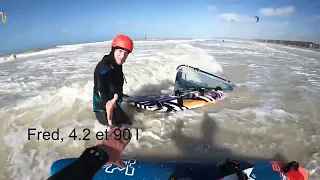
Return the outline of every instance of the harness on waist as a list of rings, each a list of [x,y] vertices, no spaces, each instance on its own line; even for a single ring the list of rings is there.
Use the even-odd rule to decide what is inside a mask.
[[[101,102],[101,99],[100,92],[97,92],[93,91],[93,111],[96,112],[101,112],[105,111],[98,108],[97,107],[96,105]]]

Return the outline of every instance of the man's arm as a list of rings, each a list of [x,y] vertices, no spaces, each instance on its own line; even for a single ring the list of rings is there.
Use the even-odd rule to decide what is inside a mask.
[[[109,159],[109,157],[107,153],[102,150],[99,146],[94,146],[94,147],[86,149],[79,158],[47,179],[48,180],[61,180],[68,179],[87,180],[91,180],[94,176],[103,166]]]
[[[114,95],[115,94],[119,95],[118,96],[117,104],[120,105],[122,101],[123,95],[123,88],[124,82],[123,73],[117,72],[115,76],[109,77],[109,82],[110,82],[109,86],[110,94],[110,99],[112,99]]]
[[[110,92],[109,85],[110,79],[109,81],[110,75],[107,73],[103,74],[101,73],[104,67],[103,67],[102,63],[98,63],[98,64],[95,69],[94,74],[94,78],[95,80],[97,85],[97,89],[99,93],[99,97],[101,98],[100,102],[97,103],[97,108],[104,110],[105,110],[105,106],[108,100],[109,102],[110,98],[109,96]]]
[[[122,85],[118,84],[110,84],[112,83],[109,84],[110,90],[110,95],[112,95],[112,98],[114,94],[117,94],[118,96],[118,101],[116,101],[121,103],[123,96],[123,90]]]

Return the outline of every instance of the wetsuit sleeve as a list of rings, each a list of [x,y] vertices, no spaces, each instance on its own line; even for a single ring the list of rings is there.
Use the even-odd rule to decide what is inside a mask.
[[[104,67],[103,67],[102,63],[99,63],[96,67],[94,73],[94,78],[96,82],[97,88],[97,89],[100,93],[100,102],[97,103],[97,108],[104,110],[105,110],[105,105],[110,99],[108,92],[110,92],[109,87],[108,87],[110,83],[108,82],[110,82],[109,78],[110,78],[108,73],[104,74],[101,74],[102,71]]]
[[[110,99],[112,99],[115,93],[116,94],[118,95],[118,102],[121,101],[122,101],[123,95],[123,86],[122,79],[118,77],[109,77],[109,82],[118,82],[116,83],[109,83],[110,93]],[[115,79],[110,79],[112,78],[117,78]]]
[[[109,159],[109,158],[106,152],[105,152],[100,148],[96,146],[95,146],[91,148],[87,148],[78,159],[73,162],[50,177],[47,179],[50,180],[74,179],[81,180],[89,180],[93,179],[94,175],[98,172]]]

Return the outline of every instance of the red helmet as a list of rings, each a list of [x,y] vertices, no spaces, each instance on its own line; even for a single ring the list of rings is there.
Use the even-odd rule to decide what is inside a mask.
[[[128,36],[124,35],[119,35],[115,37],[112,42],[112,46],[113,48],[118,47],[123,48],[127,50],[131,53],[133,49],[133,42]]]

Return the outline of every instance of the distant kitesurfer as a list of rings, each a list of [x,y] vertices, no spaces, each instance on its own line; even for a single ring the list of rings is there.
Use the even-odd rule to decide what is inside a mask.
[[[128,36],[124,35],[117,35],[113,40],[111,46],[111,51],[109,55],[105,55],[102,59],[96,66],[94,73],[93,103],[93,110],[95,113],[97,119],[101,124],[113,126],[114,125],[127,124],[131,125],[132,123],[130,119],[120,107],[121,102],[124,95],[123,92],[123,87],[125,78],[122,69],[122,65],[126,60],[128,56],[133,50],[133,42]]]

